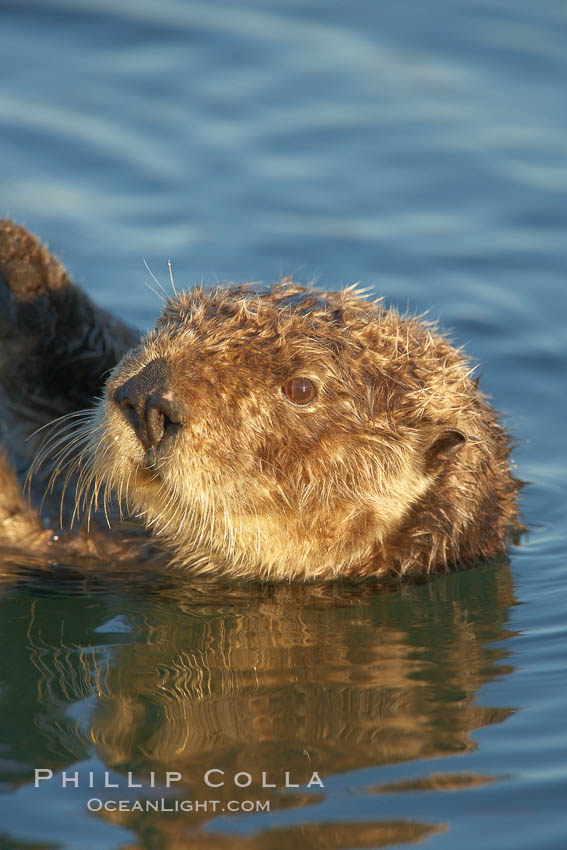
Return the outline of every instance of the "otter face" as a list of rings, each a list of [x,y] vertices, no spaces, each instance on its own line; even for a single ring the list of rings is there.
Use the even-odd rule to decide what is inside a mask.
[[[108,381],[89,448],[95,484],[111,487],[183,563],[257,578],[326,578],[359,570],[363,564],[378,564],[415,504],[430,489],[445,459],[465,443],[464,433],[442,413],[448,398],[435,410],[436,390],[428,379],[428,364],[416,355],[419,346],[431,349],[434,338],[444,352],[445,383],[460,393],[467,382],[460,356],[444,341],[414,320],[404,320],[349,291],[320,294],[284,281],[262,293],[247,287],[193,290],[167,302],[156,329],[119,363]]]

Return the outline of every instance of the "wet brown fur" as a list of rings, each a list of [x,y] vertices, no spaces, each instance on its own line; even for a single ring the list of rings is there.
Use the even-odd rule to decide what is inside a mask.
[[[505,549],[508,533],[518,522],[516,498],[519,485],[509,471],[510,439],[472,377],[468,360],[431,324],[366,299],[352,287],[339,292],[320,292],[286,279],[271,287],[243,286],[192,289],[167,300],[155,330],[124,356],[110,375],[94,413],[85,415],[75,453],[56,445],[52,467],[79,481],[76,497],[89,507],[111,490],[140,518],[179,564],[200,571],[220,571],[228,575],[280,580],[307,580],[345,576],[427,574],[493,556]],[[135,335],[88,301],[42,247],[32,250],[11,267],[6,247],[13,243],[14,224],[0,226],[0,267],[11,290],[10,305],[18,304],[17,322],[26,299],[60,315],[56,299],[71,291],[76,315],[86,310],[102,341],[90,351],[104,350],[105,367],[131,345]],[[183,409],[179,432],[149,458],[126,416],[113,399],[114,391],[157,357],[168,365],[167,392]],[[306,408],[293,405],[281,388],[292,377],[309,377],[317,387],[316,400]],[[0,376],[13,413],[15,407],[9,384],[15,357],[0,362]],[[30,271],[28,285],[17,288],[25,264],[44,269],[36,284]],[[93,368],[88,380],[78,382],[92,398],[92,384],[102,384],[102,369]],[[77,388],[69,387],[57,410],[70,414]],[[34,238],[17,229],[19,241]],[[58,329],[57,344],[69,344]]]

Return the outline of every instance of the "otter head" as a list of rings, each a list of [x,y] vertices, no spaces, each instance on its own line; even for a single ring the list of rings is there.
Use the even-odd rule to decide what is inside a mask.
[[[321,293],[285,281],[263,291],[245,287],[192,290],[167,302],[155,330],[121,361],[108,380],[90,447],[95,478],[111,487],[182,562],[238,575],[280,579],[330,577],[347,573],[385,571],[389,545],[419,502],[435,493],[436,483],[468,438],[456,412],[471,413],[462,399],[471,387],[460,355],[443,339],[417,320],[403,319],[353,291]]]

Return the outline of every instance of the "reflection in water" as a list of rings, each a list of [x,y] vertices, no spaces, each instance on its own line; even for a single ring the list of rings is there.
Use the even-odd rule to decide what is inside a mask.
[[[2,645],[10,648],[1,700],[0,741],[13,743],[4,756],[19,767],[3,771],[12,784],[29,783],[35,766],[75,770],[79,761],[95,758],[100,777],[106,768],[123,779],[130,770],[147,783],[152,770],[160,783],[167,770],[184,774],[174,796],[185,799],[270,800],[272,814],[246,815],[246,825],[255,836],[227,835],[225,817],[209,812],[147,814],[128,812],[104,815],[110,822],[129,827],[144,842],[148,827],[171,847],[181,847],[199,828],[199,847],[314,847],[375,847],[419,840],[446,825],[377,818],[369,821],[366,808],[358,820],[341,820],[340,813],[319,818],[317,808],[327,800],[328,788],[304,789],[313,772],[345,788],[358,783],[352,771],[374,768],[371,783],[365,779],[359,793],[372,799],[402,790],[465,788],[486,782],[489,777],[443,772],[398,783],[386,783],[379,767],[469,751],[476,746],[469,733],[481,726],[502,721],[511,710],[474,704],[480,686],[510,670],[503,665],[504,650],[488,646],[510,635],[505,626],[514,595],[507,564],[453,574],[422,585],[230,586],[202,581],[191,587],[164,586],[158,593],[132,592],[78,595],[71,600],[46,583],[43,594],[7,593],[2,603]],[[201,778],[210,767],[225,770],[226,787],[208,789]],[[253,776],[250,788],[236,788],[231,778],[241,770]],[[121,790],[120,799],[163,794],[146,788],[141,792]],[[300,789],[282,791],[285,770]],[[279,788],[261,789],[262,770]],[[285,819],[300,807],[304,824]],[[102,795],[99,783],[94,791],[86,789],[83,796]]]

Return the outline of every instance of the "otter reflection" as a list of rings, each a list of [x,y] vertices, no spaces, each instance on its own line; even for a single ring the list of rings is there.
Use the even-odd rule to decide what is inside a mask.
[[[158,596],[79,597],[75,599],[8,597],[3,604],[32,607],[33,615],[25,625],[27,636],[7,635],[3,639],[18,652],[18,694],[8,689],[3,698],[4,742],[10,742],[12,759],[61,770],[96,753],[101,769],[123,776],[132,770],[140,782],[169,770],[183,773],[175,795],[188,799],[269,800],[278,817],[262,814],[262,829],[254,839],[230,836],[230,826],[210,812],[147,814],[115,813],[106,817],[141,834],[151,825],[171,847],[181,846],[195,830],[207,824],[206,834],[199,833],[199,847],[283,847],[301,841],[300,847],[369,847],[418,840],[445,826],[376,819],[361,821],[347,809],[319,818],[317,805],[325,803],[326,790],[304,788],[314,770],[324,782],[351,771],[466,752],[475,748],[471,731],[506,718],[511,710],[474,704],[480,687],[506,671],[503,650],[488,645],[505,637],[508,608],[515,601],[507,565],[454,574],[420,586],[390,587],[339,585],[316,586],[228,587],[204,581],[192,587],[164,589]],[[359,795],[384,793],[380,769],[357,789]],[[225,771],[226,786],[207,789],[202,777],[210,767]],[[303,827],[286,822],[284,809],[304,807]],[[254,778],[249,788],[237,788],[231,778],[242,770]],[[446,761],[436,769],[446,775],[441,787],[451,787],[451,763]],[[300,789],[283,792],[285,770]],[[12,726],[25,722],[25,733],[9,729],[10,707],[14,709]],[[277,789],[260,788],[263,770]],[[13,613],[3,623],[23,623]],[[136,790],[119,794],[135,800]],[[474,775],[462,787],[476,784]]]

